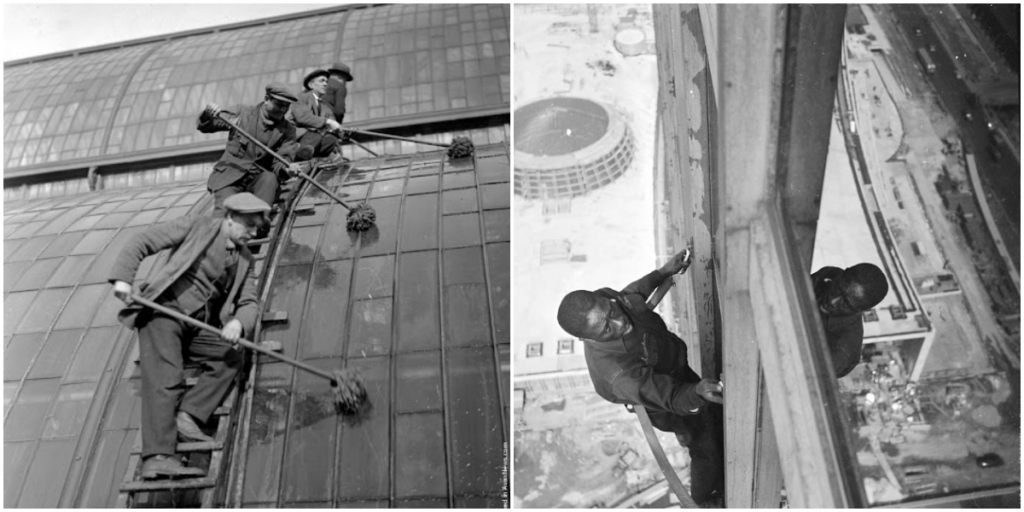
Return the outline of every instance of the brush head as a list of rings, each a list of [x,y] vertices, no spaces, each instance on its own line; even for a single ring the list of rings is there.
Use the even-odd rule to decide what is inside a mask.
[[[348,215],[347,220],[347,228],[351,231],[365,231],[369,229],[375,224],[376,216],[375,212],[372,207],[364,203],[360,203],[353,206]]]
[[[458,136],[454,137],[447,150],[448,157],[452,159],[458,159],[472,156],[475,149],[473,142],[469,137]]]
[[[368,396],[361,375],[355,369],[348,368],[337,370],[333,372],[337,385],[332,388],[335,396],[335,406],[338,412],[343,415],[358,415],[366,403]]]

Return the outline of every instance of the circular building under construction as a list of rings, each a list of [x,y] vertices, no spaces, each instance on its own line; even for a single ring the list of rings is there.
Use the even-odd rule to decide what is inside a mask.
[[[564,198],[582,195],[610,183],[627,170],[632,160],[635,147],[630,129],[620,115],[604,104],[588,99],[569,97],[558,97],[534,101],[515,110],[514,139],[515,158],[514,181],[515,193],[528,199],[545,198]]]

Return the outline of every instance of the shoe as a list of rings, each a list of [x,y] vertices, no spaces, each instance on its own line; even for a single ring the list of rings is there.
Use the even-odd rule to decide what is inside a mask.
[[[179,440],[186,442],[214,442],[213,438],[205,434],[197,424],[191,415],[183,411],[179,411],[176,420]]]
[[[154,455],[147,458],[144,462],[142,472],[142,479],[154,479],[164,477],[201,477],[206,475],[205,471],[199,468],[188,467],[184,466],[178,458],[165,455]]]

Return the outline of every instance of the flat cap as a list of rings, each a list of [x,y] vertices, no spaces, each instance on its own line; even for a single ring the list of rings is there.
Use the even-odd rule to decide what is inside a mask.
[[[266,87],[266,91],[267,95],[279,100],[293,103],[297,101],[297,97],[296,96],[287,85],[281,82],[271,82]]]
[[[341,62],[337,62],[327,70],[331,72],[336,72],[346,77],[346,81],[352,81],[353,79],[350,68],[347,64]]]
[[[228,197],[224,202],[225,209],[233,212],[245,214],[254,213],[264,213],[268,212],[272,209],[267,203],[250,193],[246,192],[242,192]]]
[[[329,78],[329,72],[325,70],[321,69],[317,69],[306,75],[303,81],[303,86],[307,91],[311,89],[307,84],[312,80],[320,76],[324,77]]]

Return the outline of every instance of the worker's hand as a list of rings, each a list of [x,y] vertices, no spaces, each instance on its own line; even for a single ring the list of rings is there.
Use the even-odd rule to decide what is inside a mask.
[[[127,304],[131,302],[131,298],[132,288],[131,284],[123,281],[115,281],[114,285],[113,292],[116,298]]]
[[[668,276],[685,272],[691,264],[691,252],[687,249],[685,249],[671,258],[660,270],[663,275]]]
[[[724,400],[724,386],[720,381],[713,379],[705,378],[698,383],[696,389],[696,393],[707,401],[722,404]]]
[[[341,130],[341,124],[334,120],[330,118],[326,119],[326,123],[331,131],[337,131]]]
[[[211,104],[207,104],[203,112],[205,116],[212,117],[216,117],[221,111],[220,106],[214,103],[209,103]]]
[[[242,333],[242,323],[237,319],[232,319],[222,328],[222,339],[232,344],[233,348],[238,349],[238,341],[241,337]]]
[[[302,171],[302,167],[301,163],[292,163],[287,166],[286,171],[290,177],[294,177],[298,175]]]

